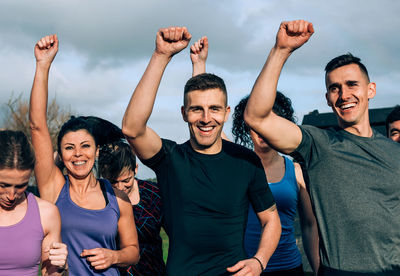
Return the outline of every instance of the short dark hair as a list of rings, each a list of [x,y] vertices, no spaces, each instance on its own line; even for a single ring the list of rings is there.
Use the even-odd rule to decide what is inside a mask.
[[[0,169],[8,169],[29,170],[33,170],[35,163],[35,155],[32,147],[26,135],[21,131],[6,130],[2,130],[0,133]]]
[[[213,74],[208,73],[204,73],[195,76],[189,79],[186,83],[184,89],[184,105],[185,107],[187,103],[187,99],[186,97],[187,93],[188,93],[195,90],[203,90],[214,89],[216,88],[221,90],[225,96],[226,100],[225,101],[226,106],[227,104],[227,92],[225,84],[222,78],[219,77]]]
[[[236,106],[234,110],[233,119],[232,133],[234,137],[234,142],[240,144],[249,148],[253,148],[253,143],[250,136],[250,129],[247,125],[244,120],[244,112],[249,98],[249,94],[241,100]],[[279,91],[277,91],[275,101],[272,109],[274,113],[292,122],[296,122],[296,119],[294,115],[294,111],[292,105],[291,100]]]
[[[124,169],[129,169],[134,171],[136,167],[136,158],[134,153],[131,148],[126,142],[122,141],[118,141],[107,145],[103,145],[100,149],[99,153],[98,166],[98,170],[101,177],[112,181],[117,179]]]
[[[359,66],[360,70],[364,73],[367,78],[368,82],[370,81],[368,72],[364,64],[361,63],[361,59],[352,55],[351,53],[346,53],[348,54],[341,55],[332,59],[333,60],[329,61],[325,68],[325,78],[327,77],[328,73],[340,67],[351,64],[355,64]]]
[[[388,138],[390,134],[389,131],[389,124],[394,123],[392,122],[399,121],[400,119],[400,105],[396,105],[393,109],[389,114],[386,119],[386,131]]]

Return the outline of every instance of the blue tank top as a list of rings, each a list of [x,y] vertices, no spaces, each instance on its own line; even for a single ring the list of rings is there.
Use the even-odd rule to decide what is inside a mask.
[[[85,258],[80,257],[81,252],[85,249],[102,248],[106,248],[116,250],[116,238],[118,231],[118,220],[120,215],[118,203],[111,185],[107,180],[99,179],[105,187],[105,192],[108,199],[108,203],[104,209],[96,210],[85,209],[77,205],[71,200],[69,190],[70,184],[67,176],[66,181],[56,202],[58,208],[61,216],[62,225],[61,230],[62,241],[67,244],[69,253],[68,257],[69,275],[75,276],[88,275],[119,275],[117,267],[111,267],[105,270],[97,271],[92,268]]]
[[[269,186],[275,199],[280,219],[281,220],[282,232],[277,248],[269,261],[265,271],[276,271],[295,268],[301,265],[302,261],[301,255],[298,249],[294,235],[294,221],[296,214],[298,199],[298,194],[299,190],[296,179],[293,161],[284,156],[285,162],[285,172],[284,176],[280,182],[273,183],[269,183]],[[260,238],[261,228],[258,218],[251,206],[250,205],[249,210],[247,226],[244,239],[246,253],[250,257],[254,256],[258,248]]]

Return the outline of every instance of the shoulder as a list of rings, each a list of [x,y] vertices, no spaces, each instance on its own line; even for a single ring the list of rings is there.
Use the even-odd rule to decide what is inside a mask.
[[[124,192],[116,188],[112,188],[114,192],[115,196],[117,200],[118,206],[120,210],[121,215],[122,214],[128,210],[132,210],[132,206],[129,198],[127,194]]]
[[[332,127],[324,129],[315,126],[307,125],[300,125],[299,127],[303,135],[303,139],[304,139],[304,135],[308,135],[316,138],[321,137],[327,137],[339,135],[340,137],[340,131],[341,129],[337,127]]]
[[[173,149],[173,148],[181,146],[183,146],[176,143],[176,142],[171,140],[162,138],[161,141],[162,139],[162,149],[167,150]]]
[[[226,140],[222,140],[223,142],[223,151],[226,153],[235,155],[240,156],[245,156],[252,157],[257,156],[254,151],[241,145]]]
[[[294,152],[307,150],[311,147],[325,147],[330,144],[334,144],[334,143],[343,141],[345,138],[343,134],[342,129],[338,127],[334,127],[323,129],[314,126],[306,125],[299,126],[302,133],[302,139],[298,147]]]
[[[175,151],[176,147],[178,146],[176,142],[167,139],[161,138],[162,145],[159,151],[153,156],[148,159],[141,159],[142,163],[147,166],[153,169],[157,167],[161,162],[167,156],[172,152]]]
[[[243,162],[248,165],[257,167],[262,168],[262,165],[261,161],[257,155],[254,151],[243,146],[229,141],[223,140],[223,150],[225,154],[231,158],[236,159],[238,163],[239,162]]]
[[[52,217],[56,215],[60,216],[59,215],[59,213],[58,209],[55,204],[54,204],[50,202],[34,196],[38,204],[40,215],[46,217]]]
[[[41,222],[44,230],[47,232],[52,228],[55,227],[60,227],[61,223],[61,220],[59,211],[55,204],[49,202],[38,197],[34,196],[38,205],[40,216]]]

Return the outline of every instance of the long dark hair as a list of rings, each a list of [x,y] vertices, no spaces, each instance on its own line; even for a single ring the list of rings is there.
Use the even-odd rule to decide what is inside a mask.
[[[121,129],[112,123],[104,119],[94,116],[80,116],[78,117],[72,116],[66,123],[64,123],[60,130],[57,143],[59,156],[61,156],[61,141],[63,136],[69,132],[73,131],[72,132],[80,130],[86,130],[93,138],[95,142],[95,145],[99,147],[100,151],[104,147],[115,142],[122,141],[124,138],[124,136]],[[58,161],[60,162],[56,162],[57,166],[62,170],[64,169],[64,165],[62,161]],[[94,170],[99,171],[95,163]]]
[[[61,153],[60,146],[62,138],[69,132],[73,131],[72,132],[80,130],[86,130],[93,138],[95,142],[96,146],[102,146],[125,138],[121,129],[112,123],[104,119],[94,116],[80,116],[78,117],[72,116],[69,120],[63,124],[58,135],[57,145],[58,147],[58,152]]]

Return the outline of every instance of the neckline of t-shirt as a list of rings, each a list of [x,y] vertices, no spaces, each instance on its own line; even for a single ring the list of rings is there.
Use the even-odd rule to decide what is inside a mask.
[[[376,130],[371,127],[372,131],[372,136],[370,137],[366,137],[357,135],[347,131],[344,129],[340,128],[340,130],[339,130],[342,134],[351,139],[363,141],[371,141],[376,139],[377,135],[377,134]]]
[[[189,140],[185,143],[189,150],[190,154],[198,158],[203,159],[209,160],[212,159],[217,159],[224,155],[223,149],[224,145],[224,139],[222,142],[222,147],[220,152],[213,154],[208,154],[200,153],[194,150],[191,145],[190,142],[190,140]]]

